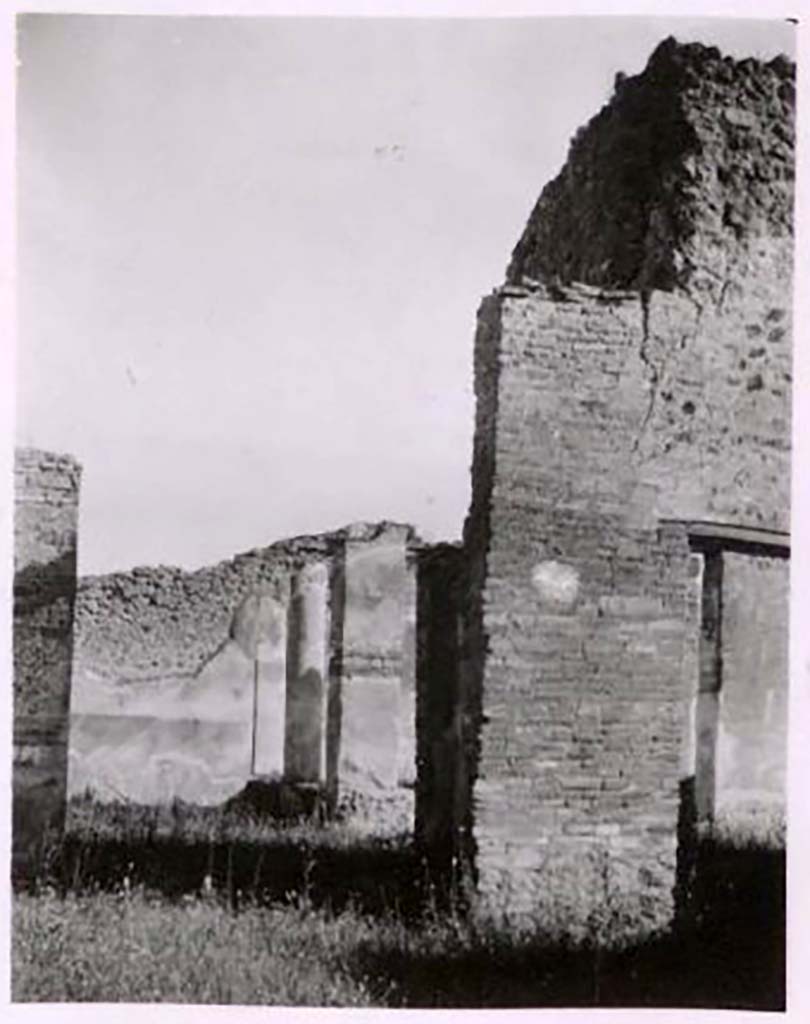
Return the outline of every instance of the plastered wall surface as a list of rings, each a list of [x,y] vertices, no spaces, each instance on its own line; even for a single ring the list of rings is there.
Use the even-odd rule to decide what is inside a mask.
[[[289,779],[312,784],[325,784],[327,780],[327,737],[329,650],[329,573],[324,563],[316,563],[301,570],[293,579],[291,601],[289,657],[286,700],[286,725],[284,755],[284,773]]]
[[[415,615],[415,594],[413,574],[408,564],[408,543],[412,533],[410,527],[391,527],[373,537],[357,537],[349,532],[341,565],[342,627],[338,665],[334,680],[333,704],[339,704],[336,775],[336,798],[340,804],[354,802],[356,814],[366,816],[371,825],[375,817],[398,817],[413,823],[413,780],[415,773],[413,650],[415,631],[408,627]]]
[[[32,449],[20,449],[15,452],[14,589],[13,653],[14,667],[13,869],[27,870],[48,830],[62,828],[65,809],[68,727],[73,639],[73,617],[76,582],[76,535],[81,468],[72,458]]]
[[[724,555],[723,580],[722,665],[723,678],[719,698],[716,762],[716,813],[726,820],[764,808],[784,809],[786,779],[788,674],[789,562],[784,559],[729,553]]]
[[[181,625],[187,613],[182,597],[197,590],[196,581],[163,569],[89,581],[79,590],[75,684],[71,708],[69,791],[77,795],[91,789],[101,799],[157,803],[178,799],[216,805],[241,791],[251,774],[281,775],[285,710],[283,686],[286,639],[285,587],[290,582],[281,559],[233,561],[223,575],[229,586],[207,586],[200,626]],[[195,671],[170,671],[197,664],[185,648],[186,629],[195,636],[191,648],[207,653]],[[221,632],[210,625],[225,618],[217,602],[223,602],[228,618]],[[149,637],[155,630],[159,638],[154,649],[149,648]],[[157,661],[155,675],[147,675],[145,665]],[[236,586],[234,564],[244,570]],[[164,617],[177,627],[173,635],[165,625]],[[254,704],[260,704],[254,736]],[[191,610],[200,609],[200,598],[191,601]]]
[[[545,190],[512,260],[508,284],[482,304],[476,343],[476,424],[471,511],[464,531],[470,571],[463,610],[465,639],[459,702],[469,779],[467,847],[481,896],[497,907],[537,910],[550,895],[572,894],[571,920],[600,898],[600,852],[608,854],[610,885],[637,901],[638,921],[652,928],[672,915],[683,747],[698,681],[684,670],[695,651],[694,560],[683,520],[789,531],[792,85],[788,64],[734,63],[701,46],[681,47],[669,42],[659,47],[643,75],[624,81],[612,103],[575,139],[564,173]],[[775,634],[787,627],[776,598],[771,603]],[[764,584],[782,593],[784,578]],[[773,685],[784,693],[786,675]]]
[[[339,777],[354,788],[385,789],[396,784],[399,764],[391,760],[390,751],[397,748],[397,727],[405,613],[403,594],[406,583],[405,538],[387,536],[370,543],[348,540],[345,557],[345,604],[343,638],[341,687],[342,716]]]
[[[70,792],[91,790],[102,798],[155,803],[176,799],[216,805],[238,794],[252,777],[325,788],[369,828],[412,823],[415,767],[414,705],[415,581],[407,562],[412,529],[394,524],[357,524],[332,534],[292,539],[191,574],[160,567],[82,581],[79,587],[74,689],[71,709]]]

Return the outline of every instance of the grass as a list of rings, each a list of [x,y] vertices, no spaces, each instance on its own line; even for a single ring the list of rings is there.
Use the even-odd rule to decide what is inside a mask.
[[[331,916],[292,906],[242,908],[238,914],[218,898],[193,897],[180,903],[140,889],[60,897],[54,892],[16,896],[14,908],[13,996],[15,1001],[166,1002],[185,1003],[361,1006],[382,1004],[363,977],[353,974],[345,953],[370,930],[370,924],[351,912]]]
[[[340,821],[323,826],[310,819],[281,823],[263,817],[244,807],[204,808],[179,803],[158,807],[118,804],[101,805],[86,797],[70,802],[65,838],[54,847],[44,873],[60,891],[83,892],[88,885],[113,890],[125,876],[172,899],[198,892],[204,880],[235,909],[247,901],[267,904],[304,893],[312,903],[337,911],[350,904],[362,911],[380,912],[392,909],[411,916],[419,909],[420,871],[408,835],[374,837],[358,834]]]
[[[156,809],[97,804],[85,799],[71,804],[67,833],[31,885],[16,892],[13,911],[12,992],[14,1001],[100,1001],[403,1007],[674,1006],[780,1009],[784,1004],[784,857],[778,829],[745,833],[736,843],[727,829],[703,841],[698,856],[699,875],[693,928],[637,943],[606,944],[593,935],[573,942],[541,920],[521,929],[438,906],[426,885],[422,868],[407,836],[378,840],[357,838],[346,825],[319,827],[308,821],[282,827],[237,809],[221,811],[175,806]]]

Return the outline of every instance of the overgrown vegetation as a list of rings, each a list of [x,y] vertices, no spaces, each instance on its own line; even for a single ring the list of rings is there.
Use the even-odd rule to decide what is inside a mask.
[[[564,938],[553,915],[515,927],[514,922],[485,920],[438,901],[407,836],[384,840],[360,839],[345,825],[320,826],[306,821],[281,826],[236,809],[221,811],[182,806],[154,808],[96,804],[88,799],[72,801],[65,838],[51,846],[37,876],[14,896],[12,980],[14,1001],[107,1001],[353,1006],[485,1007],[548,1006],[717,1006],[778,1009],[784,1005],[784,853],[779,826],[734,836],[721,829],[700,844],[693,920],[679,931],[639,943],[621,942],[621,902],[608,893],[592,929],[576,941]]]
[[[264,908],[255,905],[242,907],[237,913],[213,892],[173,902],[143,889],[123,886],[116,892],[58,896],[54,890],[16,896],[13,917],[14,941],[14,1000],[210,1003],[354,1006],[376,1005],[381,1000],[362,976],[354,975],[347,957],[354,945],[373,925],[352,912],[326,916],[295,905]]]

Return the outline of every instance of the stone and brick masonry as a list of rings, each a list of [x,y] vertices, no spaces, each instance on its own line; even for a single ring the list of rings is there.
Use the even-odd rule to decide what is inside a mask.
[[[642,928],[667,922],[672,912],[678,818],[687,792],[705,819],[754,799],[783,805],[787,674],[787,555],[789,530],[794,67],[786,60],[736,62],[700,45],[680,45],[670,38],[657,48],[642,75],[617,80],[614,98],[575,138],[562,173],[544,189],[510,261],[506,283],[481,305],[475,348],[476,413],[472,502],[465,528],[463,574],[425,598],[451,622],[454,602],[460,630],[458,667],[450,665],[445,634],[432,663],[443,663],[454,699],[423,739],[417,815],[422,838],[435,857],[460,861],[483,902],[498,910],[533,911],[570,893],[569,921],[588,914],[609,888],[631,902]],[[420,707],[429,708],[434,680],[419,676]],[[441,758],[454,775],[437,784]]]
[[[178,799],[201,804],[218,804],[239,794],[251,779],[280,782],[327,797],[329,805],[350,813],[357,825],[378,830],[412,827],[415,766],[414,707],[415,696],[414,553],[419,546],[410,526],[359,523],[333,533],[287,540],[191,573],[167,567],[147,568],[80,580],[76,610],[76,642],[71,720],[69,788],[74,795],[90,790],[100,799],[158,803]]]
[[[65,811],[69,701],[70,696],[76,568],[77,521],[80,468],[72,458],[31,449],[19,449],[15,454],[14,584],[13,637],[13,753],[12,866],[15,871],[29,870],[39,856],[42,840],[62,827]]]
[[[506,283],[481,303],[474,353],[476,405],[471,502],[462,544],[421,545],[410,527],[386,523],[286,541],[192,573],[159,567],[82,580],[77,594],[69,788],[116,800],[222,802],[256,777],[318,788],[373,829],[411,824],[414,773],[416,839],[437,871],[463,878],[482,906],[509,912],[556,910],[573,929],[608,898],[620,897],[643,929],[670,920],[678,872],[678,844],[717,819],[784,807],[787,700],[794,66],[785,59],[733,61],[713,49],[666,40],[636,78],[617,77],[614,97],[575,138],[562,173],[544,189],[509,264]],[[18,456],[15,586],[15,851],[35,788],[38,808],[57,821],[64,808],[65,721],[70,684],[77,469],[71,460],[25,451]]]

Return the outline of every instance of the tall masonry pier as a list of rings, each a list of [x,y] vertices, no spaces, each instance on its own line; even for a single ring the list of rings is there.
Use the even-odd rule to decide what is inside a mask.
[[[13,730],[13,806],[12,867],[16,874],[31,870],[49,834],[63,828],[66,796],[68,716],[69,712],[76,580],[76,546],[80,467],[73,458],[32,449],[18,449],[15,454],[14,589],[13,648],[14,677]]]
[[[673,913],[679,833],[763,806],[784,807],[789,543],[794,65],[781,56],[769,63],[725,58],[715,49],[668,40],[656,49],[642,74],[618,80],[613,98],[574,139],[563,172],[544,189],[512,256],[505,282],[480,307],[474,357],[476,401],[472,502],[465,527],[463,579],[447,588],[458,618],[460,663],[444,733],[423,741],[422,777],[434,780],[443,757],[454,778],[418,786],[423,837],[440,836],[466,868],[481,898],[499,909],[532,910],[572,893],[568,921],[587,914],[607,883],[633,903],[642,926],[664,924]]]

